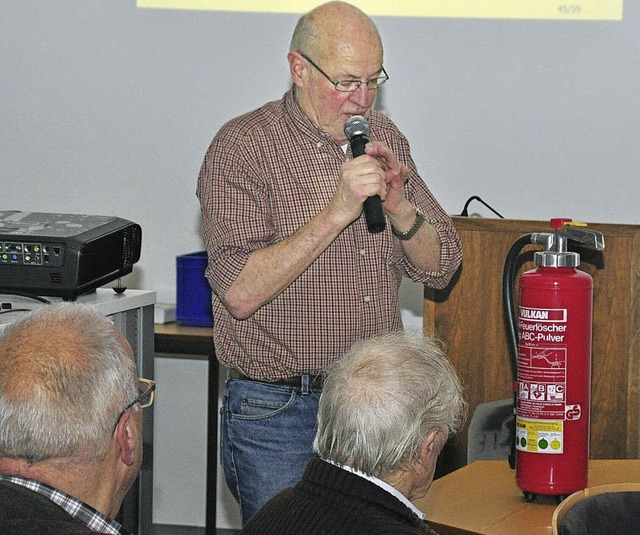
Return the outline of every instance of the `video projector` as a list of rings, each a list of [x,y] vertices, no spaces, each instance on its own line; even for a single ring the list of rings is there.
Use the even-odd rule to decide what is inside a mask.
[[[24,293],[36,296],[56,296],[73,301],[79,296],[122,276],[131,273],[132,267],[140,258],[141,246],[141,227],[133,222],[115,217],[107,216],[11,211],[0,211],[0,292]]]

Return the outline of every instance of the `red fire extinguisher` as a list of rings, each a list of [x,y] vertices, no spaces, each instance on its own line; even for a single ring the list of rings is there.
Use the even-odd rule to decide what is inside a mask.
[[[507,315],[507,330],[511,332],[512,370],[514,374],[514,405],[515,409],[514,452],[517,483],[528,502],[538,495],[556,496],[558,500],[587,486],[589,447],[592,311],[593,281],[590,275],[576,269],[580,262],[580,254],[568,251],[569,239],[592,246],[599,250],[604,249],[604,240],[601,233],[586,229],[584,224],[574,223],[569,219],[551,219],[552,233],[538,233],[524,236],[514,245],[505,265],[505,277],[514,275],[516,267],[507,264],[520,252],[516,249],[527,243],[544,244],[545,250],[534,254],[536,269],[523,273],[520,279],[520,295],[517,322],[512,297],[505,290],[505,311]],[[513,280],[505,282],[505,289]]]

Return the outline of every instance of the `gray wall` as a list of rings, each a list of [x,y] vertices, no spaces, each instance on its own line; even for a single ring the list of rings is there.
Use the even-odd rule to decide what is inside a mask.
[[[183,11],[137,10],[133,0],[4,0],[0,5],[0,178],[3,209],[118,215],[143,226],[143,255],[128,286],[156,290],[160,301],[175,301],[175,256],[202,249],[199,208],[194,194],[197,171],[214,132],[229,118],[279,96],[289,87],[286,57],[289,37],[297,16]],[[377,18],[386,47],[385,65],[392,78],[381,92],[381,106],[408,135],[421,174],[449,213],[459,213],[467,197],[477,193],[508,218],[539,219],[561,216],[597,222],[640,223],[637,209],[640,125],[640,36],[640,3],[627,1],[622,22],[484,20]],[[474,202],[472,212],[492,216],[485,208]]]

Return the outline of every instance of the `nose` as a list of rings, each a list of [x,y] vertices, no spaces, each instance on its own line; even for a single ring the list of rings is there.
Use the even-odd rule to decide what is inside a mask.
[[[375,99],[376,94],[377,90],[372,90],[368,88],[366,83],[361,83],[360,87],[351,93],[351,100],[361,108],[369,108],[373,103]]]

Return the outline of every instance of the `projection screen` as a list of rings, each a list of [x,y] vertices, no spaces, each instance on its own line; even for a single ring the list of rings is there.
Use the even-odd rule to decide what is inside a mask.
[[[370,15],[415,17],[520,19],[591,20],[621,20],[623,13],[623,0],[578,0],[570,1],[548,0],[397,0],[352,0],[351,3],[358,6]],[[143,8],[198,10],[213,10],[247,12],[295,13],[302,13],[324,2],[316,0],[137,0],[137,7]]]

